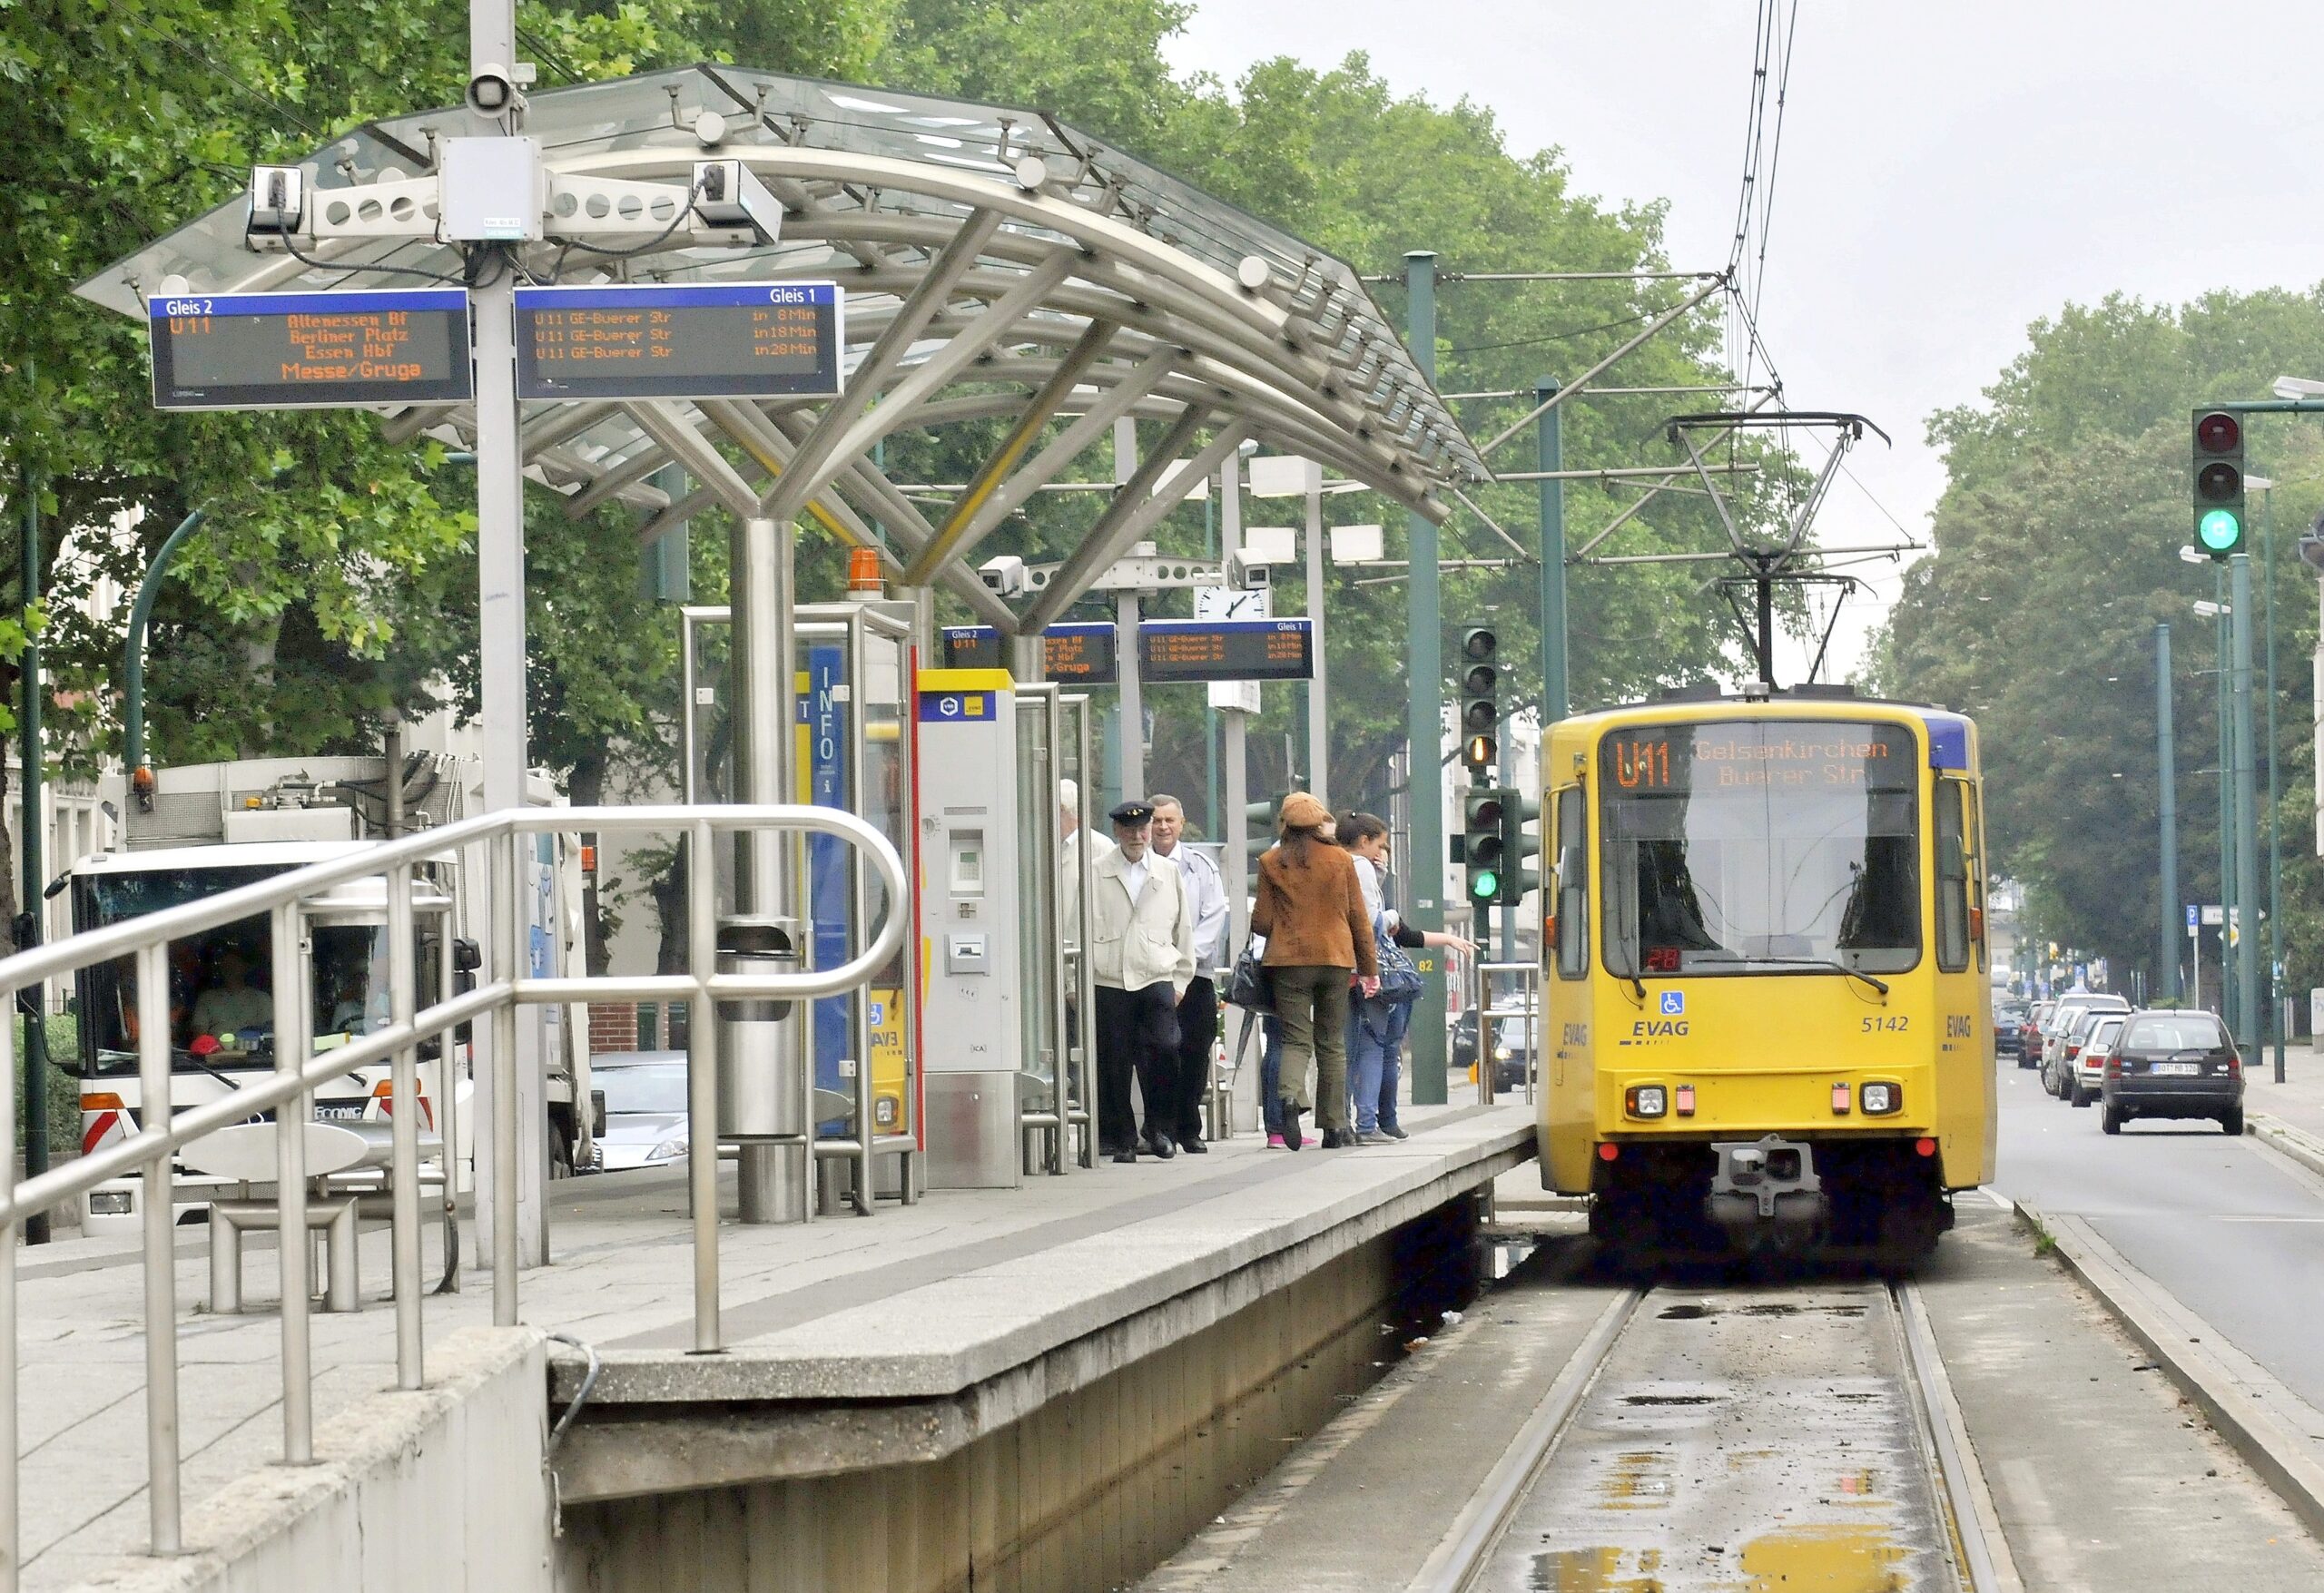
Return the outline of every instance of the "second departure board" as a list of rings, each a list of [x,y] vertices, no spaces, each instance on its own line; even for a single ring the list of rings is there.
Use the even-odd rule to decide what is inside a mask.
[[[833,396],[840,391],[843,290],[831,282],[758,282],[683,286],[609,284],[584,287],[518,287],[515,291],[518,397],[534,399],[682,398]]]
[[[1306,619],[1269,619],[1262,620],[1150,620],[1139,626],[1141,679],[1154,683],[1302,680],[1313,677],[1312,629]]]
[[[1046,679],[1061,684],[1100,685],[1118,683],[1116,626],[1104,623],[1066,623],[1050,625],[1044,631]],[[998,632],[990,626],[948,627],[942,632],[944,665],[950,668],[1004,668],[1006,661]]]
[[[164,410],[277,409],[465,401],[473,394],[468,294],[450,288],[319,293],[182,294],[153,297],[148,306],[154,403]]]

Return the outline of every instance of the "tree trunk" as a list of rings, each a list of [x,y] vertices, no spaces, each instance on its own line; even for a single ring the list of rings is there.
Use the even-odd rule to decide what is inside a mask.
[[[597,868],[586,874],[583,882],[583,932],[586,970],[591,978],[603,977],[608,971],[609,951],[599,892],[599,878],[606,861],[602,847],[596,852]],[[568,798],[574,807],[593,808],[602,805],[609,761],[601,746],[586,753],[576,762],[567,779]]]
[[[682,836],[673,850],[671,866],[649,882],[649,890],[660,929],[656,974],[682,974],[688,971],[690,946],[686,881],[690,840]]]

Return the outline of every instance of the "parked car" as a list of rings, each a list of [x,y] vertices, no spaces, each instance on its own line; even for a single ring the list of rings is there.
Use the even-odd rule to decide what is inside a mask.
[[[2074,1034],[2083,1018],[2092,1010],[2129,1011],[2129,1003],[2118,996],[2079,989],[2058,998],[2044,1025],[2041,1060],[2043,1085],[2053,1095],[2064,1099],[2063,1077],[2064,1050],[2069,1043],[2078,1043],[2081,1037]]]
[[[2013,999],[1996,1003],[1994,1010],[1993,1028],[1996,1055],[2022,1056],[2023,1047],[2021,1024],[2025,1013],[2024,1005]]]
[[[1452,1026],[1449,1048],[1451,1069],[1456,1073],[1464,1072],[1474,1067],[1477,1059],[1478,1018],[1476,1009],[1472,1007],[1460,1014]]]
[[[2019,1022],[2018,1066],[2022,1068],[2037,1067],[2040,1064],[2043,1027],[2053,1006],[2050,1001],[2041,1001],[2029,1008]]]
[[[2087,1107],[2098,1098],[2106,1062],[2119,1053],[2119,1043],[2127,1016],[2100,1011],[2091,1015],[2089,1033],[2068,1068],[2067,1098],[2075,1108]]]
[[[604,1053],[591,1058],[592,1082],[605,1098],[604,1126],[596,1138],[593,1171],[606,1172],[682,1164],[687,1156],[687,1054],[682,1049]]]
[[[2044,1087],[2061,1101],[2069,1101],[2081,1054],[2100,1019],[2107,1014],[2128,1011],[2127,1002],[2119,1008],[2086,1007],[2078,1009],[2045,1052]]]
[[[2124,1122],[2135,1117],[2214,1117],[2230,1136],[2243,1134],[2245,1081],[2234,1040],[2218,1017],[2203,1011],[2141,1010],[2131,1015],[2124,1024],[2117,1053],[2109,1057],[2101,1087],[2103,1132],[2116,1135]]]
[[[1524,1087],[1531,1062],[1532,1037],[1531,1020],[1522,1017],[1512,1016],[1496,1019],[1493,1057],[1493,1087],[1497,1095],[1520,1090]]]

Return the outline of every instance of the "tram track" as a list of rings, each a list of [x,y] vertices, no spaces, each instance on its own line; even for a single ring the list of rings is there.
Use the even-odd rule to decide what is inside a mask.
[[[1627,1289],[1615,1295],[1408,1587],[1408,1593],[1488,1593],[1649,1587],[1661,1591],[1798,1585],[1839,1589],[1954,1588],[1959,1593],[2020,1593],[2021,1586],[1965,1431],[1917,1289],[1910,1283],[1841,1282],[1698,1291],[1672,1285]]]

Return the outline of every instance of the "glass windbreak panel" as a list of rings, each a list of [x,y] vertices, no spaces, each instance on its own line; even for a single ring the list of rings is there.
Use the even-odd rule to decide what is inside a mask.
[[[1054,690],[1020,687],[1018,692],[1016,748],[1019,840],[1018,860],[1019,972],[1023,992],[1023,1047],[1019,1066],[1024,1070],[1053,1080],[1059,1041],[1054,1031],[1059,990],[1056,880],[1059,876],[1059,811],[1053,758],[1056,703]]]
[[[1603,949],[1607,970],[1619,976],[1772,972],[1834,966],[1876,973],[1908,970],[1920,958],[1916,742],[1905,726],[1880,723],[1764,721],[1686,723],[1619,731],[1605,737],[1600,754]]]
[[[2132,1023],[2123,1042],[2123,1050],[2141,1052],[2224,1048],[2228,1043],[2223,1030],[2214,1018],[2202,1014],[2143,1017]]]
[[[273,1066],[273,1018],[271,926],[262,914],[171,942],[168,951],[171,1041],[177,1068],[208,1071]],[[364,1034],[389,1021],[389,996],[387,943],[382,927],[333,925],[313,928],[310,1030],[322,1047],[334,1037]],[[85,876],[74,883],[76,927],[84,930],[141,918],[284,873],[285,865],[236,865]],[[124,957],[84,969],[81,977],[84,1064],[100,1072],[134,1071],[139,1037],[135,959]],[[425,1007],[438,990],[439,943],[423,931],[417,944],[415,1006]]]

